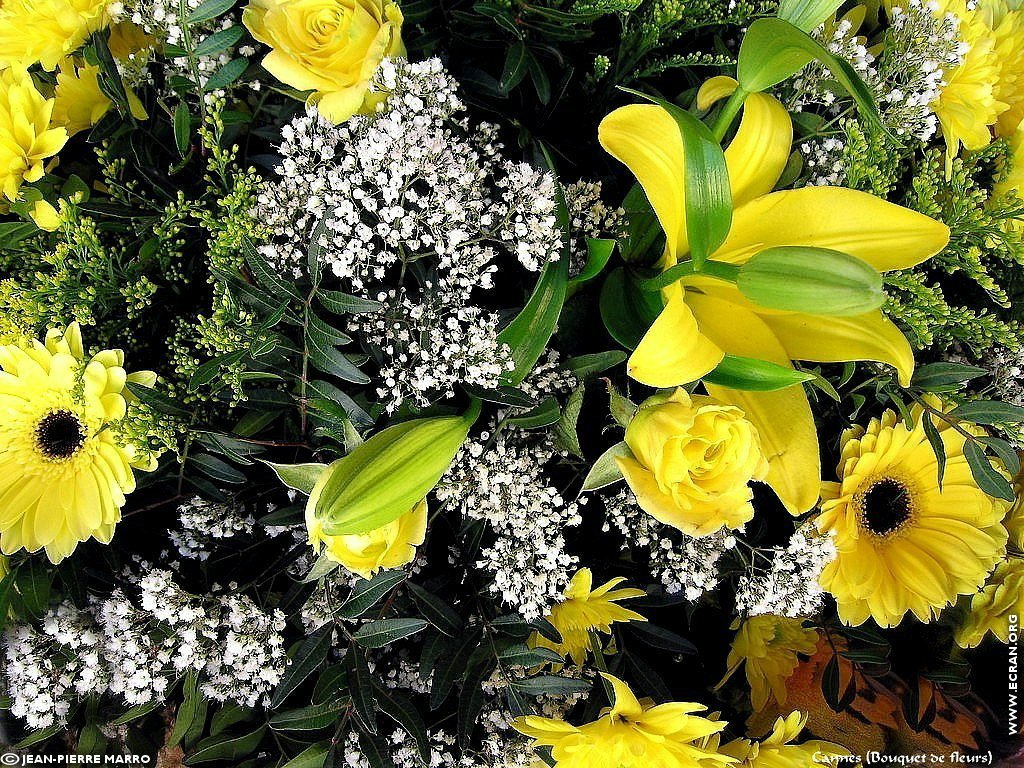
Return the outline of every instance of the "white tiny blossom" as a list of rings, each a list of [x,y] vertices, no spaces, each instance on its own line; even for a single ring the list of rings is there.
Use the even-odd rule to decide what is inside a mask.
[[[766,571],[754,571],[740,577],[736,593],[737,612],[750,616],[769,614],[798,618],[810,616],[819,609],[825,594],[819,583],[819,577],[825,565],[836,557],[835,545],[830,537],[821,535],[811,526],[805,526],[795,532],[785,548],[773,548],[770,568]],[[757,557],[764,556],[759,549]]]
[[[255,520],[251,515],[247,514],[237,505],[205,501],[197,496],[178,507],[179,528],[170,530],[168,535],[182,557],[202,561],[206,561],[219,540],[231,538],[240,533],[251,534],[255,527]]]

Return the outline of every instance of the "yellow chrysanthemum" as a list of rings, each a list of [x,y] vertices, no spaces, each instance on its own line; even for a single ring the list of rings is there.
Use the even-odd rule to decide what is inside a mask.
[[[850,756],[851,752],[841,745],[819,740],[810,740],[798,745],[794,743],[807,724],[807,716],[797,710],[786,717],[778,717],[769,736],[759,741],[737,739],[720,748],[721,752],[741,760],[738,768],[808,768],[815,765],[839,765],[837,758]]]
[[[44,160],[58,153],[67,141],[68,136],[64,127],[51,128],[50,124],[54,101],[43,97],[36,88],[26,71],[19,69],[8,69],[0,73],[0,193],[10,201],[16,200],[22,181],[35,182],[45,173]]]
[[[512,724],[515,729],[534,740],[534,747],[551,746],[556,768],[709,768],[736,763],[735,758],[719,753],[708,745],[708,738],[724,729],[728,723],[714,721],[694,713],[704,712],[707,708],[699,704],[678,702],[655,705],[648,700],[640,701],[622,680],[607,674],[603,674],[614,690],[614,705],[602,711],[598,720],[579,726],[574,726],[562,720],[533,716],[517,718]]]
[[[973,594],[1003,555],[1008,534],[1000,523],[1008,505],[986,495],[976,485],[963,451],[966,437],[940,419],[936,425],[943,443],[946,462],[940,489],[936,456],[925,435],[921,409],[916,407],[911,425],[899,421],[895,413],[887,410],[880,419],[872,419],[866,430],[856,427],[844,433],[838,473],[842,482],[823,484],[823,501],[817,523],[820,531],[833,533],[838,557],[823,570],[820,583],[836,600],[841,620],[857,626],[871,617],[881,626],[897,626],[908,611],[925,623],[962,594]]]
[[[323,550],[329,559],[339,563],[352,572],[366,578],[383,569],[401,567],[415,559],[416,547],[424,542],[427,523],[427,502],[424,498],[408,512],[385,525],[364,534],[328,535],[324,533],[322,521],[314,515],[314,506],[308,506],[306,512],[306,522],[310,543],[318,551]]]
[[[594,590],[592,571],[588,568],[582,568],[574,575],[564,593],[565,599],[554,606],[546,618],[561,634],[562,642],[555,643],[535,632],[529,640],[530,647],[545,647],[553,650],[564,658],[571,657],[575,664],[582,665],[591,646],[590,631],[599,631],[607,634],[611,632],[611,624],[615,622],[647,621],[642,615],[617,604],[618,601],[644,596],[644,590],[631,588],[615,590],[616,586],[623,582],[624,578],[615,578]]]
[[[105,350],[86,360],[80,329],[76,322],[64,332],[50,330],[44,343],[0,345],[0,550],[8,555],[22,548],[32,552],[44,547],[51,562],[59,562],[73,552],[78,543],[91,537],[108,544],[126,497],[136,487],[132,467],[149,471],[155,468],[155,457],[147,450],[119,440],[118,424],[127,411],[126,381],[152,386],[156,376],[150,372],[126,374],[121,350]]]
[[[107,11],[110,0],[4,0],[0,5],[0,68],[15,67],[27,68],[39,62],[45,70],[54,71],[60,61],[77,50],[91,33],[107,26],[110,20]]]
[[[1005,105],[1005,110],[1000,114],[996,123],[996,134],[1002,137],[1010,137],[1024,118],[1024,14],[1019,10],[1011,10],[1003,0],[985,0],[977,5],[977,12],[991,32],[999,67],[998,78],[995,85],[995,97],[998,102]]]
[[[101,90],[98,82],[99,68],[88,63],[78,68],[72,59],[66,59],[60,63],[56,81],[52,122],[65,128],[69,135],[90,128],[111,108],[112,102]]]
[[[978,646],[990,632],[1003,643],[1007,643],[1009,638],[1010,616],[1024,616],[1024,560],[1016,558],[999,563],[985,587],[972,598],[968,616],[956,635],[956,641],[961,647],[969,648]]]
[[[800,619],[771,615],[759,615],[747,619],[739,627],[727,660],[728,671],[726,679],[734,673],[740,664],[744,664],[746,677],[751,690],[751,702],[755,712],[763,710],[772,696],[781,706],[786,700],[786,682],[799,663],[798,654],[810,655],[815,652],[818,635],[816,630],[803,627]]]

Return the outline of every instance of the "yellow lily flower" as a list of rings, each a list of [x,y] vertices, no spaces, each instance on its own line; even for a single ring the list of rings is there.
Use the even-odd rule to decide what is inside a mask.
[[[948,227],[926,216],[862,192],[838,187],[814,187],[772,192],[792,151],[792,123],[782,103],[765,93],[748,95],[737,134],[725,151],[734,209],[730,234],[711,259],[739,265],[763,249],[778,246],[811,246],[838,250],[860,258],[880,271],[910,268],[940,251],[950,239]],[[699,275],[683,279],[666,292],[666,306],[629,359],[629,374],[638,381],[659,388],[696,381],[714,369],[726,354],[757,358],[790,367],[793,359],[817,362],[876,361],[895,366],[902,384],[908,385],[915,363],[910,345],[896,326],[878,310],[851,317],[822,316],[765,309],[746,300],[733,284]],[[639,104],[620,108],[603,119],[598,132],[602,147],[634,172],[668,237],[662,266],[666,269],[688,255],[685,214],[683,148],[678,128],[670,114],[659,106]],[[792,515],[812,509],[818,498],[820,465],[817,437],[809,403],[801,386],[767,392],[740,391],[707,384],[707,391],[716,399],[739,406],[758,430],[770,468],[766,480]],[[703,110],[735,89],[736,82],[720,76],[704,83],[697,102]]]

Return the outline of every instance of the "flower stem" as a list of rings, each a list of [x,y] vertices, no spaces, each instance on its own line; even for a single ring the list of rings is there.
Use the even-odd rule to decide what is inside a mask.
[[[713,134],[718,141],[721,142],[744,102],[749,93],[740,87],[737,87],[724,106],[716,119],[712,129]]]

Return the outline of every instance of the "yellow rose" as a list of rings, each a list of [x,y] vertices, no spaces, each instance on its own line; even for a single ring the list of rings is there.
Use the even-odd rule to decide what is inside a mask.
[[[748,483],[766,477],[769,465],[762,453],[758,432],[739,408],[723,404],[708,396],[690,396],[683,388],[655,395],[643,403],[626,429],[625,440],[633,456],[615,458],[620,469],[637,498],[639,506],[660,521],[692,536],[706,536],[724,527],[739,528],[753,517],[752,492]]]
[[[338,125],[363,108],[374,72],[385,57],[405,55],[400,33],[403,16],[393,0],[252,0],[243,13],[243,22],[254,38],[271,47],[271,52],[263,60],[263,67],[284,83],[302,91],[313,91],[312,98],[322,115]]]
[[[44,160],[58,153],[67,141],[68,135],[64,128],[51,128],[50,123],[55,101],[43,97],[36,88],[30,76],[23,69],[8,69],[0,73],[0,194],[11,201],[17,200],[22,181],[35,182],[45,174]]]
[[[309,507],[306,512],[306,524],[311,545],[318,551],[323,550],[329,559],[339,563],[349,570],[365,578],[369,578],[379,570],[403,566],[414,559],[416,546],[424,542],[427,519],[427,504],[424,498],[408,512],[388,524],[364,534],[328,535],[323,532],[322,524]]]

